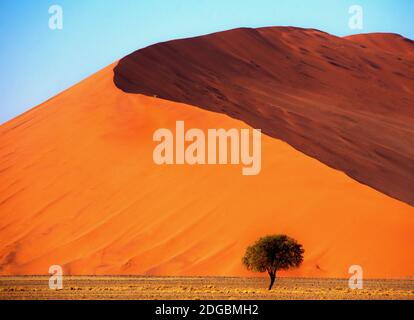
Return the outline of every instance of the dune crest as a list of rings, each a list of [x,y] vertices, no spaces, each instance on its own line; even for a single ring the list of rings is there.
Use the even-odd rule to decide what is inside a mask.
[[[344,38],[358,43],[363,46],[364,50],[367,48],[377,50],[381,50],[397,56],[397,60],[398,59],[402,60],[404,56],[408,56],[412,60],[414,57],[414,41],[403,37],[401,35],[389,33],[373,33],[369,34],[361,34],[348,36]]]

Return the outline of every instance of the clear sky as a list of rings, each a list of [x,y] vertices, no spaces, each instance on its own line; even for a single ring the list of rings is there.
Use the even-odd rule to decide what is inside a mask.
[[[39,104],[116,60],[135,50],[157,42],[209,33],[239,27],[253,27],[286,25],[316,28],[340,36],[356,33],[377,32],[395,32],[414,40],[414,1],[410,0],[221,0],[17,0],[0,0],[0,124],[5,122],[30,108]],[[364,30],[352,30],[347,26],[350,16],[348,12],[350,5],[360,5],[364,10]],[[49,6],[57,4],[63,8],[63,30],[53,30],[49,28]]]

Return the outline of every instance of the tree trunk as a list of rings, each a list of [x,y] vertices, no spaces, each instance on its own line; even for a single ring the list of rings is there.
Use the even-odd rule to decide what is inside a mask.
[[[269,288],[269,292],[271,290],[275,282],[276,278],[276,272],[269,272],[270,279],[271,279]]]

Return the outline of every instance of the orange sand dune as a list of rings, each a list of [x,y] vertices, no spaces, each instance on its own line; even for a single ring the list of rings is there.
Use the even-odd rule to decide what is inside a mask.
[[[156,166],[152,161],[153,133],[158,128],[175,128],[175,120],[185,120],[187,127],[208,128],[247,128],[245,124],[229,117],[190,106],[139,95],[124,93],[113,85],[113,65],[49,101],[0,127],[0,275],[46,274],[50,265],[61,264],[66,274],[237,275],[249,274],[241,266],[241,258],[247,245],[260,236],[273,233],[286,233],[298,239],[306,249],[305,261],[302,267],[288,275],[327,277],[346,277],[349,265],[358,264],[364,268],[366,278],[414,276],[414,257],[411,250],[414,239],[414,208],[371,189],[303,154],[277,139],[264,136],[262,172],[257,176],[242,176],[240,166]]]

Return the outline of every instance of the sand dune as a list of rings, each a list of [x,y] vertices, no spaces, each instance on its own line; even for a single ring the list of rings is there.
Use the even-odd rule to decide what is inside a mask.
[[[414,208],[357,182],[345,175],[301,153],[282,141],[267,136],[263,136],[263,161],[261,175],[248,177],[242,176],[239,166],[156,166],[152,160],[153,143],[152,134],[158,128],[175,128],[175,120],[185,120],[186,126],[200,128],[249,128],[246,124],[220,113],[215,113],[191,106],[135,94],[126,94],[114,86],[112,65],[47,102],[0,127],[0,275],[46,274],[50,265],[61,264],[66,274],[84,275],[123,274],[170,275],[247,275],[241,264],[241,258],[247,245],[263,234],[286,233],[298,239],[306,248],[305,261],[301,268],[287,274],[292,275],[326,277],[346,277],[349,265],[358,264],[364,268],[366,277],[392,278],[414,275],[414,258],[411,251],[414,238]]]
[[[356,42],[363,46],[362,49],[371,49],[384,51],[397,56],[397,59],[403,60],[405,56],[411,59],[414,59],[414,43],[412,40],[402,37],[401,35],[389,33],[373,33],[369,34],[361,34],[349,36],[344,38]]]
[[[295,28],[263,28],[259,29],[238,29],[190,39],[178,40],[154,45],[136,52],[122,59],[115,70],[115,82],[118,87],[127,92],[146,94],[184,103],[227,114],[288,143],[297,149],[336,169],[343,171],[353,178],[382,192],[414,205],[414,46],[411,40],[392,34],[372,34],[340,38],[319,31]]]

